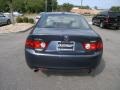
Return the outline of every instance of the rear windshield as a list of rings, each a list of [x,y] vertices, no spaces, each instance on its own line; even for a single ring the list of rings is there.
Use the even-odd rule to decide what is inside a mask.
[[[62,28],[77,29],[88,29],[89,27],[88,22],[87,24],[86,20],[83,20],[85,19],[81,16],[77,15],[45,15],[40,19],[42,20],[39,20],[37,27],[42,28]]]
[[[114,17],[120,16],[120,12],[109,12],[109,16]]]

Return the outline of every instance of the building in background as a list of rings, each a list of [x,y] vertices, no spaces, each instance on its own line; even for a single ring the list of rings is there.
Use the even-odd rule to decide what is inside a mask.
[[[81,14],[88,14],[93,15],[97,14],[101,12],[101,10],[91,9],[80,9],[77,7],[73,7],[75,8],[72,8],[71,12]]]

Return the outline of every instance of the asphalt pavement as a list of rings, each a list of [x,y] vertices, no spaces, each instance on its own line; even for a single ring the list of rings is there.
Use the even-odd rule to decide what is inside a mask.
[[[95,71],[91,74],[86,73],[86,71],[67,72],[61,71],[60,72],[56,71],[52,72],[44,73],[41,72],[35,73],[30,69],[28,67],[26,64],[24,54],[24,48],[25,40],[27,36],[29,33],[29,31],[21,33],[17,33],[4,35],[0,35],[0,90],[120,90],[120,30],[114,30],[102,29],[96,26],[92,26],[92,27],[96,32],[100,34],[103,40],[104,46],[104,52],[101,64],[99,65]]]

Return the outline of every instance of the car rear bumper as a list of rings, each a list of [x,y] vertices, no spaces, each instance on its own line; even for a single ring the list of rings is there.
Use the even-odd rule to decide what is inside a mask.
[[[105,23],[105,26],[110,27],[120,27],[120,23]]]
[[[102,56],[102,52],[95,53],[94,55],[59,55],[47,54],[43,54],[41,53],[37,54],[33,52],[29,51],[26,50],[25,53],[26,61],[28,65],[31,69],[41,68],[50,69],[58,69],[63,70],[68,69],[72,70],[73,68],[73,70],[84,68],[96,68],[97,66],[100,62]]]

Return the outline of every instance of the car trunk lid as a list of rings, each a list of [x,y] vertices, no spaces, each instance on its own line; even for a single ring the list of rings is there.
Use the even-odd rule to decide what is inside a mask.
[[[88,54],[92,53],[91,54],[95,52],[86,52],[86,51],[83,46],[83,43],[95,42],[99,40],[100,40],[99,35],[94,32],[96,31],[91,30],[87,30],[71,29],[58,29],[48,28],[50,29],[46,28],[36,28],[30,36],[31,38],[36,39],[40,39],[44,41],[49,43],[48,47],[44,50],[44,53],[52,53],[57,54],[55,53],[64,54],[62,53],[67,54]]]

